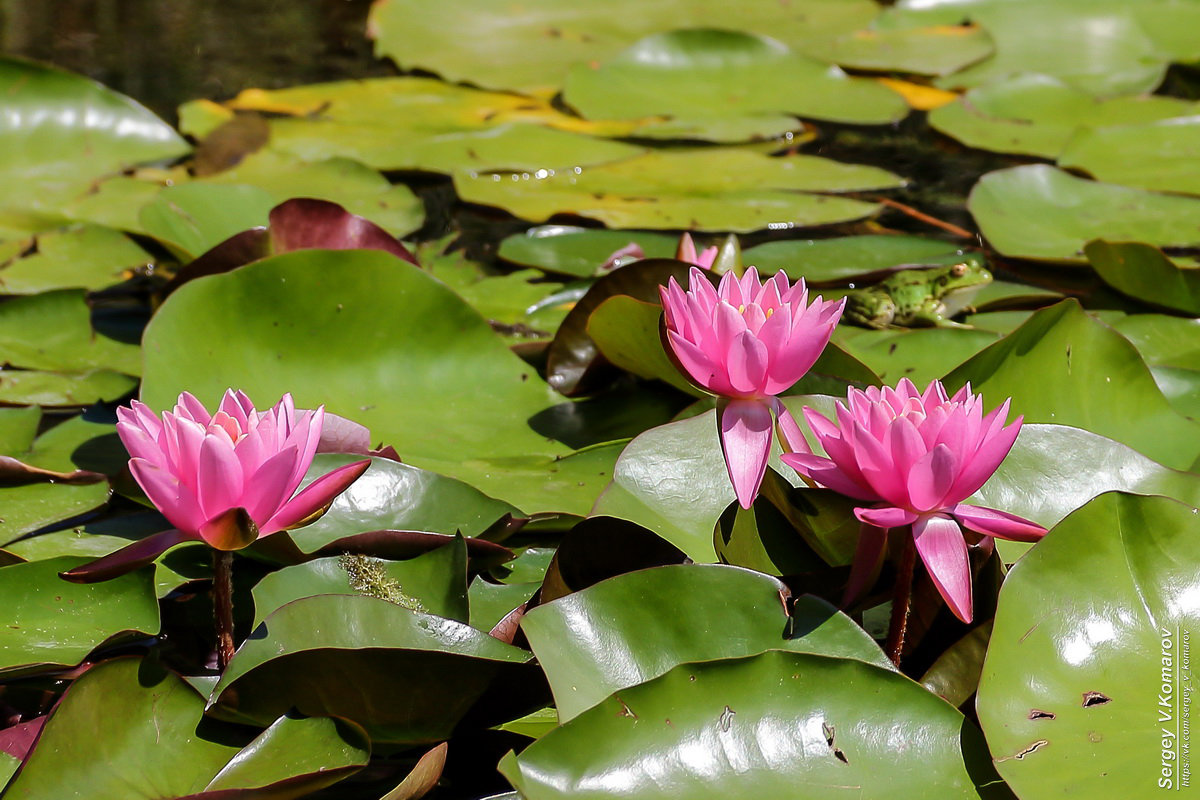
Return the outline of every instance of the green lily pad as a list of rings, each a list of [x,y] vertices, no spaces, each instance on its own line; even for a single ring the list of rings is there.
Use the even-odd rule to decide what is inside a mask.
[[[769,274],[783,269],[793,281],[802,277],[810,284],[843,284],[856,278],[904,265],[946,263],[961,256],[961,250],[948,242],[905,235],[865,235],[812,240],[784,240],[764,243],[743,251],[743,262],[749,266],[756,266],[761,274]]]
[[[41,417],[27,412],[16,420],[10,419],[10,430],[4,441],[4,454],[16,457],[28,465],[56,471],[69,472],[80,468],[102,471],[114,471],[120,466],[96,463],[96,455],[108,460],[112,441],[115,437],[114,425],[89,419],[87,415],[80,415],[53,427],[35,440],[36,420]],[[108,482],[102,481],[90,484],[68,484],[38,483],[0,488],[0,547],[25,534],[102,506],[108,499],[110,491]],[[32,419],[34,427],[26,427]]]
[[[36,252],[0,266],[0,292],[7,294],[33,294],[67,288],[101,289],[121,282],[126,278],[128,271],[152,263],[153,257],[120,232],[99,226],[83,225],[43,234],[36,238]]]
[[[363,596],[321,595],[296,600],[271,613],[249,640],[242,644],[214,691],[209,703],[231,718],[263,724],[292,708],[309,715],[331,715],[351,719],[366,728],[374,741],[414,743],[443,740],[493,679],[529,660],[530,654],[457,621],[412,611],[385,600]]]
[[[60,202],[85,192],[93,181],[140,163],[170,160],[188,154],[190,147],[173,129],[137,103],[86,78],[36,63],[7,58],[0,60],[0,91],[5,97],[6,116],[0,124],[0,173],[6,188],[0,211],[0,225],[13,225],[33,231],[61,225]]]
[[[824,224],[866,217],[876,210],[873,204],[813,192],[841,192],[901,185],[899,178],[879,168],[842,164],[813,156],[768,157],[737,149],[702,149],[654,153],[574,171],[559,172],[540,177],[526,175],[455,173],[454,181],[459,194],[465,201],[500,207],[521,218],[541,223],[558,213],[569,213],[598,220],[612,227],[746,232],[765,228]]]
[[[1200,503],[1200,478],[1192,473],[1167,468],[1121,443],[1088,431],[1063,425],[1026,424],[1009,454],[988,482],[971,498],[970,502],[1016,514],[1050,528],[1074,511],[1105,492],[1117,491],[1145,495],[1164,495],[1192,504]],[[1005,561],[1013,562],[1030,548],[1027,544],[998,540],[996,545]]]
[[[701,564],[718,561],[714,545],[714,532],[718,519],[735,498],[721,450],[714,411],[710,411],[646,431],[626,445],[612,472],[612,481],[597,500],[590,514],[609,516],[633,522],[655,533]],[[773,442],[770,466],[794,485],[800,482],[794,471],[779,461],[779,443]],[[788,407],[795,405],[795,399],[789,397]]]
[[[642,799],[693,797],[792,797],[847,786],[864,797],[933,796],[940,798],[975,798],[991,772],[982,738],[954,707],[897,673],[859,661],[803,653],[767,652],[750,657],[681,665],[652,681],[621,691],[528,746],[519,757],[510,754],[500,763],[500,770],[527,800],[610,797],[619,792]]]
[[[1048,74],[1099,97],[1150,92],[1158,85],[1175,54],[1158,43],[1143,29],[1132,7],[1117,0],[1104,0],[1083,4],[1068,0],[1016,0],[945,0],[932,4],[911,0],[903,0],[880,22],[901,27],[937,24],[957,25],[965,19],[982,26],[991,35],[996,48],[993,56],[936,82],[944,88],[974,87],[1002,81],[1021,73]],[[1177,16],[1176,24],[1187,24],[1195,18],[1186,11]]]
[[[78,373],[65,373],[31,370],[6,372],[0,380],[0,403],[19,404],[37,404],[48,407],[80,407],[103,401],[112,401],[131,393],[137,385],[137,379],[121,373],[103,369]]]
[[[571,450],[532,431],[526,420],[560,401],[529,367],[503,345],[483,319],[445,286],[417,268],[390,255],[369,251],[300,251],[259,261],[233,272],[192,281],[173,293],[148,326],[145,336],[144,400],[155,408],[168,407],[185,388],[211,404],[232,383],[265,406],[289,390],[300,407],[320,406],[370,427],[374,438],[395,447],[405,462],[468,481],[489,494],[533,513],[563,494],[543,491],[549,471],[557,473],[574,509],[591,503],[600,474],[586,478],[590,486],[570,488],[596,465],[603,474],[612,463],[607,458],[563,459]],[[523,478],[514,478],[500,468],[510,460]]]
[[[990,37],[985,30],[973,25],[937,25],[928,27],[887,29],[868,28],[810,43],[806,48],[807,55],[842,66],[863,70],[910,73],[941,76],[953,73],[992,54],[994,48]]]
[[[275,205],[294,197],[323,199],[341,205],[349,212],[371,220],[398,238],[421,228],[424,219],[423,202],[405,185],[391,185],[383,175],[357,161],[336,157],[323,160],[301,161],[294,157],[268,150],[247,156],[235,167],[204,179],[205,183],[255,186],[271,193]]]
[[[465,622],[468,616],[467,593],[467,554],[464,540],[457,539],[424,555],[405,561],[386,561],[365,556],[344,555],[336,558],[318,559],[267,574],[253,589],[255,608],[254,628],[268,615],[293,600],[316,595],[364,595],[383,599],[409,609]]]
[[[1117,125],[1080,131],[1069,142],[1059,157],[1060,167],[1081,169],[1100,181],[1156,191],[1200,194],[1200,106],[1192,105],[1193,116],[1138,124]]]
[[[929,111],[929,123],[936,129],[972,147],[998,152],[1031,155],[1051,159],[1057,159],[1075,135],[1087,136],[1092,128],[1137,124],[1142,125],[1193,115],[1200,111],[1200,104],[1170,97],[1147,95],[1128,96],[1099,100],[1088,92],[1046,75],[1027,74],[972,89],[957,101]]]
[[[189,182],[162,189],[153,200],[142,207],[138,218],[141,228],[151,236],[171,246],[186,258],[197,256],[243,230],[268,224],[268,213],[276,203],[270,193],[258,187],[246,185],[214,185],[198,182]]]
[[[531,610],[522,620],[522,627],[549,680],[561,722],[567,722],[616,692],[658,677],[679,664],[745,656],[774,649],[859,659],[891,670],[891,663],[863,630],[824,602],[810,596],[797,597],[790,616],[780,601],[791,593],[779,580],[744,568],[720,565],[678,565],[641,570],[616,577]],[[738,631],[737,637],[723,637],[719,631]]]
[[[860,124],[886,124],[903,118],[910,109],[900,95],[871,80],[849,77],[838,69],[797,54],[776,39],[734,31],[709,28],[671,31],[646,37],[611,60],[600,64],[576,64],[568,73],[563,92],[564,101],[589,119],[619,119],[662,115],[687,119],[753,116],[757,114],[787,112],[797,116]],[[777,79],[782,73],[790,77],[785,83]]]
[[[379,55],[390,57],[404,69],[421,68],[434,71],[450,81],[465,81],[484,86],[518,89],[553,89],[561,85],[571,65],[605,61],[646,35],[681,29],[705,27],[739,30],[775,37],[803,52],[804,44],[862,28],[877,14],[877,6],[863,0],[795,0],[783,9],[773,0],[749,0],[735,6],[711,0],[672,0],[650,4],[627,0],[582,8],[568,0],[537,0],[524,5],[520,16],[485,0],[454,0],[435,9],[416,0],[388,0],[373,5],[368,25]]]
[[[67,667],[77,665],[97,646],[109,641],[155,635],[159,629],[159,614],[151,570],[138,570],[107,582],[88,585],[71,584],[58,578],[58,573],[82,564],[86,559],[61,557],[52,559],[0,567],[0,598],[5,609],[5,636],[0,648],[0,675],[8,677],[51,667]]]
[[[117,341],[94,330],[84,291],[75,288],[15,298],[0,305],[0,360],[11,366],[31,369],[70,372],[83,372],[106,368],[132,375],[140,374],[140,349],[138,345]]]
[[[1093,239],[1126,240],[1158,245],[1195,245],[1200,238],[1196,222],[1200,217],[1200,198],[1166,195],[1078,178],[1046,165],[1029,165],[988,173],[972,189],[967,205],[984,235],[997,250],[1007,256],[1084,263],[1083,246]]]
[[[1196,338],[1200,330],[1200,319],[1175,317],[1162,315],[1139,314],[1125,317],[1111,323],[1112,327],[1132,342],[1146,362],[1153,366],[1177,367],[1192,370],[1200,370],[1200,339]]]
[[[526,583],[492,583],[476,576],[469,588],[470,616],[469,623],[472,627],[485,631],[490,631],[511,612],[529,600],[541,585],[541,581]]]
[[[550,273],[571,275],[582,278],[592,277],[614,252],[630,244],[636,244],[641,247],[646,258],[674,258],[678,241],[674,236],[636,231],[616,231],[589,229],[574,226],[546,225],[532,228],[525,232],[507,237],[501,242],[498,252],[500,258],[523,266],[534,267]]]
[[[1200,276],[1195,269],[1182,269],[1164,255],[1160,249],[1140,242],[1111,242],[1097,239],[1085,245],[1084,252],[1092,266],[1105,282],[1122,293],[1167,309],[1180,311],[1194,315],[1200,314]]]
[[[968,381],[993,404],[1011,396],[1013,412],[1023,414],[1027,422],[1046,422],[1083,428],[1124,443],[1168,467],[1188,468],[1200,452],[1197,424],[1175,412],[1159,391],[1147,367],[1129,341],[1089,315],[1072,299],[1034,313],[1024,325],[959,366],[945,378],[951,392]]]
[[[890,330],[869,330],[840,324],[835,330],[833,341],[853,357],[863,363],[885,383],[894,385],[899,379],[906,377],[922,387],[935,378],[941,378],[960,364],[997,340],[999,336],[992,331],[937,328]]]
[[[53,713],[28,760],[5,794],[14,798],[87,796],[99,800],[148,800],[152,798],[179,797],[214,800],[227,797],[276,799],[299,797],[326,787],[361,769],[368,761],[371,746],[361,729],[343,721],[326,718],[281,718],[241,749],[236,743],[246,741],[246,735],[202,719],[203,701],[181,678],[134,659],[124,658],[105,662],[90,670],[70,687],[61,705]]]
[[[979,690],[977,710],[998,770],[1023,799],[1058,798],[1077,793],[1138,793],[1145,786],[1179,790],[1187,761],[1187,715],[1193,689],[1189,667],[1190,639],[1200,622],[1195,580],[1200,568],[1192,543],[1197,531],[1197,509],[1162,497],[1136,497],[1106,493],[1064,520],[1010,571],[1001,590],[996,620]]]
[[[449,172],[460,168],[475,170],[529,170],[568,168],[624,158],[644,152],[644,148],[599,137],[635,135],[638,123],[590,123],[555,109],[550,103],[522,95],[483,91],[427,78],[405,77],[329,83],[273,91],[247,90],[226,105],[233,109],[271,114],[268,150],[312,162],[343,156],[382,170],[420,170]]]
[[[334,501],[327,513],[309,525],[290,531],[288,535],[304,553],[311,553],[339,539],[361,533],[380,530],[422,531],[469,536],[478,535],[506,514],[519,514],[513,506],[490,497],[460,481],[408,465],[381,458],[373,458],[369,469]],[[357,458],[343,455],[317,455],[308,473],[313,479]]]

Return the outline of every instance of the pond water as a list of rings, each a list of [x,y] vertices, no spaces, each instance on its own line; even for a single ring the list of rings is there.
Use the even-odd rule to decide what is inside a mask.
[[[308,0],[299,3],[280,0],[169,0],[0,0],[0,52],[49,62],[90,77],[142,102],[168,121],[175,122],[176,106],[195,98],[225,99],[248,87],[276,88],[320,81],[393,74],[391,63],[374,59],[364,31],[370,0]]]

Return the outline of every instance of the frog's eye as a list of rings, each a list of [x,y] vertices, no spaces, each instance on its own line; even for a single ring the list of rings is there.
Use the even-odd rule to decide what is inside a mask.
[[[967,274],[969,267],[964,261],[956,264],[951,267],[951,275],[954,277],[961,277]]]

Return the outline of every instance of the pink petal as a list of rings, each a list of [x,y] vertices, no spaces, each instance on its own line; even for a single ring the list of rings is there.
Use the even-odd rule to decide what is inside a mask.
[[[289,501],[265,524],[260,527],[260,536],[264,536],[293,526],[311,516],[331,503],[335,497],[351,485],[372,463],[368,459],[349,464],[332,471],[314,481]]]
[[[728,472],[740,505],[747,510],[751,507],[764,476],[770,451],[772,431],[772,417],[769,407],[761,402],[750,400],[734,400],[718,409],[720,438]]]
[[[219,411],[224,413],[229,417],[236,421],[241,431],[245,431],[249,430],[250,424],[250,416],[242,404],[242,400],[233,389],[228,389],[225,394],[219,406]],[[251,407],[251,414],[253,411],[253,407]]]
[[[950,494],[954,500],[964,499],[975,493],[991,477],[1012,448],[1019,433],[1021,420],[1019,419],[1011,425],[1002,429],[995,435],[981,443],[971,459],[963,466]]]
[[[924,455],[926,451],[921,437],[915,425],[906,417],[898,417],[893,421],[883,442],[890,452],[892,463],[897,471],[905,478],[912,467],[918,459]]]
[[[289,447],[271,457],[254,472],[246,487],[241,503],[254,521],[264,523],[274,515],[291,496],[300,481],[294,479],[294,468],[297,457],[296,447]]]
[[[731,395],[733,391],[723,370],[709,354],[694,344],[678,336],[672,331],[667,331],[668,343],[685,374],[702,387],[716,394]]]
[[[953,613],[964,622],[969,623],[972,618],[972,585],[967,546],[957,522],[950,518],[939,516],[927,516],[918,520],[913,526],[916,548],[933,582]]]
[[[696,265],[703,269],[711,269],[719,253],[719,248],[716,246],[709,246],[696,257],[693,261]]]
[[[241,505],[244,480],[241,466],[234,452],[233,445],[221,434],[211,434],[205,436],[200,449],[197,473],[197,496],[206,519],[210,519],[230,509]]]
[[[690,264],[697,264],[697,255],[695,245],[693,240],[689,233],[685,232],[682,235],[677,248],[676,255],[676,259]]]
[[[928,511],[942,508],[945,504],[944,499],[951,488],[957,475],[957,457],[944,445],[939,444],[916,461],[909,472],[907,483],[908,494],[913,507],[917,510]]]
[[[174,415],[191,420],[205,426],[210,422],[211,416],[200,401],[188,392],[184,392],[179,395],[174,411]]]
[[[801,475],[824,487],[852,498],[867,501],[877,501],[881,499],[867,483],[858,481],[852,476],[847,474],[830,460],[814,455],[796,453],[786,454],[781,455],[781,460],[793,468]]]
[[[730,384],[738,394],[745,395],[760,394],[764,385],[768,363],[766,347],[749,331],[742,331],[731,341],[726,358],[726,366]]]
[[[132,475],[155,507],[179,530],[194,534],[205,520],[199,504],[189,489],[181,484],[178,479],[165,470],[139,458],[135,458],[128,462]]]
[[[906,509],[887,506],[875,508],[855,508],[854,513],[860,522],[882,528],[893,528],[912,524],[919,519],[919,515]]]
[[[862,524],[849,578],[842,598],[841,607],[848,608],[858,601],[865,592],[875,583],[880,573],[886,548],[888,530],[868,524]]]
[[[798,424],[789,409],[780,401],[776,398],[773,402],[773,409],[776,415],[781,443],[784,449],[794,453],[811,454],[811,449]]]
[[[959,504],[950,509],[950,513],[966,527],[975,532],[1012,541],[1037,542],[1047,533],[1045,528],[1033,522],[1010,513],[981,507]]]
[[[116,426],[119,437],[129,453],[131,457],[142,459],[159,466],[165,466],[165,456],[155,439],[141,427],[135,423],[122,420]]]

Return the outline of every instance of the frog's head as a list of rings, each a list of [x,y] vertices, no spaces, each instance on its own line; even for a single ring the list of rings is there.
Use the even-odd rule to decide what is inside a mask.
[[[978,291],[993,281],[993,276],[986,267],[984,257],[976,254],[969,254],[952,264],[937,270],[931,277],[931,292],[945,304],[947,316],[952,316],[968,306]]]

